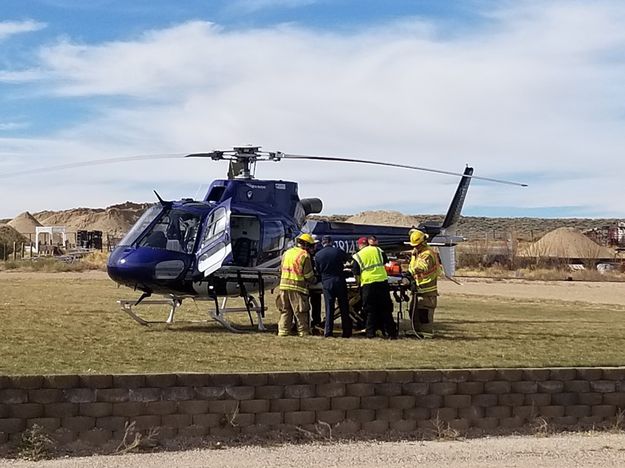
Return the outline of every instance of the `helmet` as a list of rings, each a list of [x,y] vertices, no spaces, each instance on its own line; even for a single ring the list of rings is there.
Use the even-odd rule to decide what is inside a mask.
[[[298,236],[297,240],[300,242],[302,242],[310,245],[314,245],[315,243],[315,241],[312,235],[308,233],[304,233],[299,236]]]
[[[408,244],[414,247],[418,246],[425,242],[428,238],[428,235],[422,231],[421,231],[417,229],[413,229],[410,233],[409,240]]]
[[[364,237],[360,237],[357,241],[358,246],[367,245],[368,243],[368,242],[367,238],[363,236]]]

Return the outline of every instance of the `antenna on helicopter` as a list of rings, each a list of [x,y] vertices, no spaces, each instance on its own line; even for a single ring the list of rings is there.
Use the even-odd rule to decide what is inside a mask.
[[[167,207],[171,206],[173,202],[163,200],[156,190],[153,190],[159,202],[162,206]]]

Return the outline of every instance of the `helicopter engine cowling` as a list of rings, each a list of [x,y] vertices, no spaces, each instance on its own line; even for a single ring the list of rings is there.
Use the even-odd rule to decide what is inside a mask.
[[[321,199],[317,198],[305,198],[300,200],[301,203],[306,215],[312,214],[316,214],[321,212],[323,208],[323,203]]]

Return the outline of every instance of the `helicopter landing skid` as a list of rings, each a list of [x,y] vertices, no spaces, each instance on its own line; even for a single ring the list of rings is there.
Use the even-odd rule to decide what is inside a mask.
[[[169,299],[155,300],[142,300],[138,301],[132,300],[121,300],[117,301],[121,308],[121,310],[130,316],[134,320],[140,324],[146,326],[153,324],[166,324],[168,325],[173,323],[176,310],[182,304],[182,300],[174,297]],[[170,305],[170,310],[168,317],[165,321],[159,320],[151,321],[153,320],[146,320],[134,312],[133,308],[140,305]]]
[[[254,326],[254,322],[252,316],[252,312],[257,313],[258,325],[258,331],[267,331],[263,321],[264,308],[258,305],[256,299],[252,296],[244,297],[245,307],[227,307],[228,296],[223,298],[221,305],[220,306],[215,298],[215,307],[209,311],[210,317],[230,331],[237,333],[241,333],[246,331],[236,328],[225,316],[226,313],[240,313],[247,312],[251,325]]]
[[[172,297],[168,299],[144,300],[119,300],[117,301],[123,311],[138,323],[144,326],[159,324],[170,325],[174,323],[175,313],[182,303],[182,299],[177,297]],[[241,333],[246,331],[236,328],[225,316],[225,314],[234,313],[247,313],[252,326],[255,325],[252,316],[253,311],[257,314],[258,322],[258,331],[267,331],[263,321],[264,308],[259,305],[255,297],[247,295],[244,299],[245,307],[227,307],[227,302],[228,298],[224,297],[220,305],[215,299],[214,307],[210,308],[208,312],[209,318],[217,322],[230,331],[237,333]],[[133,310],[140,305],[170,305],[170,310],[166,320],[146,320]],[[196,324],[208,323],[208,320],[184,320],[176,323]],[[200,300],[193,298],[194,302],[205,302],[205,300]]]

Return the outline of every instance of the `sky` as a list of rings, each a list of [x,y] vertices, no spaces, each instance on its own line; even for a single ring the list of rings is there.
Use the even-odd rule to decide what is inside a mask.
[[[12,172],[106,158],[203,152],[252,143],[269,151],[378,160],[461,172],[468,163],[478,175],[528,183],[528,188],[473,181],[463,213],[472,216],[625,217],[622,180],[625,166],[625,1],[493,0],[187,0],[1,0],[0,5],[0,218],[10,218],[24,211],[106,206],[127,201],[152,201],[154,188],[166,199],[202,196],[211,180],[226,176],[226,163],[203,160],[155,159],[12,176]],[[327,214],[389,209],[410,213],[444,213],[459,179],[423,172],[336,163],[285,161],[257,164],[257,178],[294,180],[300,183],[300,197],[320,196]]]

